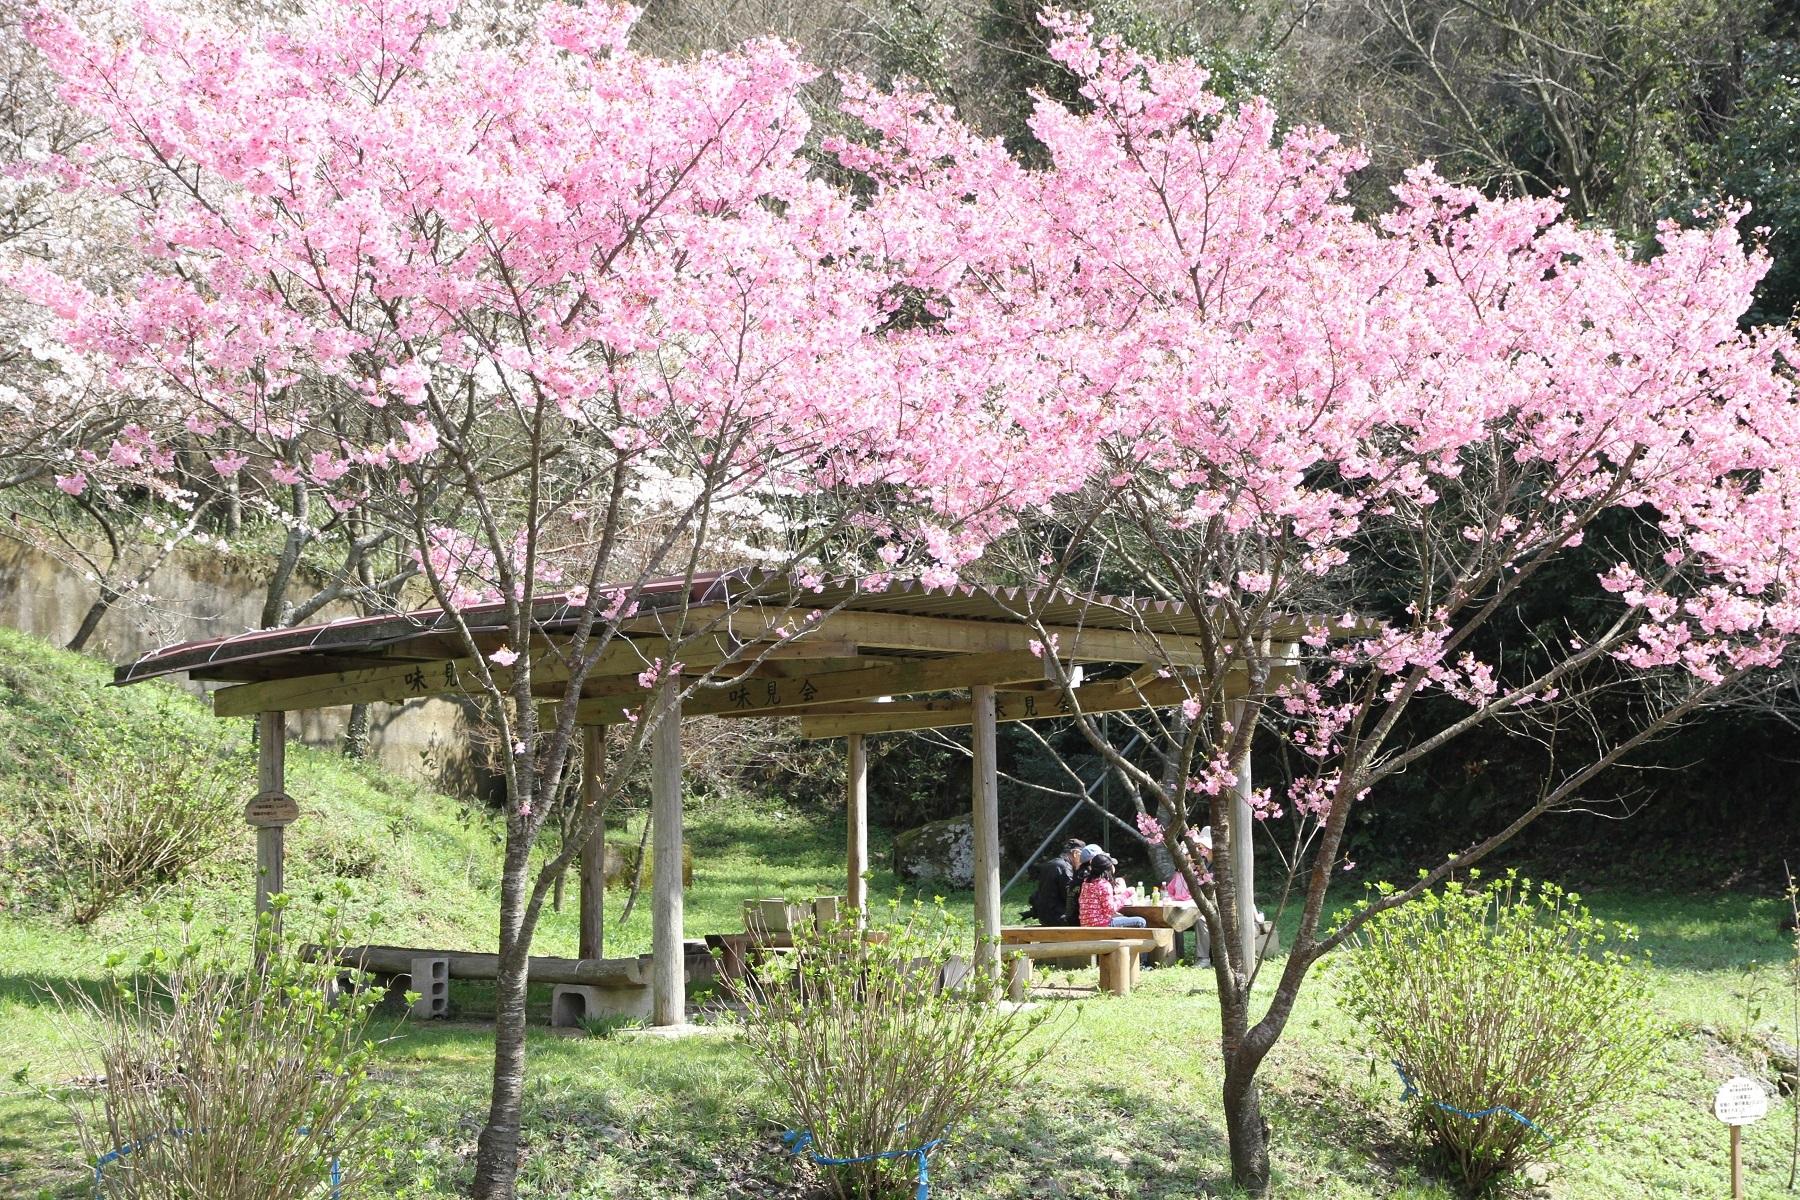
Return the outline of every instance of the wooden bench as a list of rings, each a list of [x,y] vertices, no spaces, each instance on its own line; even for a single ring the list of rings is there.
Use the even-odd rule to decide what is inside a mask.
[[[1096,939],[1124,940],[1134,942],[1145,952],[1166,953],[1174,950],[1176,935],[1173,929],[1152,927],[1143,929],[1075,926],[1002,926],[1001,941],[1003,947],[1017,945],[1058,941],[1086,941]],[[1068,957],[1081,957],[1072,950]]]
[[[529,960],[529,981],[553,984],[552,1008],[553,1024],[572,1024],[577,1018],[563,1019],[564,1009],[579,1009],[579,1016],[619,1015],[648,1016],[651,1002],[650,955],[613,959],[572,959],[533,955]],[[443,960],[449,979],[494,981],[497,977],[498,955],[489,953],[376,945],[328,947],[310,943],[302,947],[302,956],[309,961],[331,962],[344,969],[363,971],[380,978],[410,977],[415,960]]]
[[[1174,948],[1174,931],[1167,929],[1143,928],[1014,926],[1001,928],[1001,957],[1007,965],[1009,998],[1022,1001],[1029,987],[1034,960],[1096,957],[1098,961],[1100,989],[1125,997],[1138,978],[1142,953],[1164,953]]]
[[[794,945],[793,933],[784,931],[749,931],[740,933],[708,934],[704,936],[704,943],[717,967],[717,978],[733,987],[753,981],[759,964],[793,951]],[[884,943],[888,938],[886,931],[868,930],[861,935],[870,943]]]
[[[489,953],[376,945],[329,947],[312,944],[303,947],[302,956],[310,961],[334,962],[344,968],[364,971],[377,976],[409,975],[413,958],[432,957],[446,959],[450,979],[494,981],[497,977],[498,955]],[[578,959],[532,956],[529,961],[529,982],[623,988],[647,986],[649,979],[646,955],[619,959]]]

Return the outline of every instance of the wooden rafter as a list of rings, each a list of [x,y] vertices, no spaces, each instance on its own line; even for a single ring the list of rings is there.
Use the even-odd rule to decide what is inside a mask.
[[[711,715],[737,717],[780,715],[784,710],[835,702],[960,689],[981,684],[1042,680],[1043,661],[1026,652],[970,655],[903,661],[880,667],[839,670],[785,677],[763,676],[690,692],[683,704],[684,715]],[[636,713],[644,702],[644,693],[628,701],[607,697],[582,703],[577,720],[590,724],[608,724],[628,720],[627,713]]]
[[[1073,690],[1073,705],[1060,689],[1047,687],[1040,691],[996,694],[996,719],[1001,722],[1051,719],[1071,716],[1074,712],[1095,713],[1175,706],[1194,694],[1178,680],[1159,680],[1139,689],[1116,680],[1083,686]],[[958,727],[973,724],[973,707],[967,698],[948,700],[913,701],[884,704],[847,704],[806,710],[800,714],[802,737],[813,739],[842,736],[851,733],[871,733]],[[1241,672],[1234,672],[1226,681],[1226,695],[1242,694],[1246,680]]]
[[[813,620],[808,609],[781,607],[748,607],[732,612],[720,606],[695,606],[680,614],[684,627],[722,630],[744,640],[759,640],[806,629],[805,635],[849,642],[874,650],[888,649],[945,654],[1027,652],[1043,638],[1031,626],[1015,622],[843,610],[825,613]],[[1127,629],[1048,627],[1058,660],[1199,665],[1204,661],[1202,639],[1190,636],[1158,635]],[[662,632],[664,617],[640,618],[631,628],[647,633]]]
[[[213,693],[214,712],[221,718],[271,710],[297,711],[363,703],[399,703],[427,697],[464,697],[476,692],[475,660],[466,656],[425,661],[409,661],[385,667],[302,676],[222,688]],[[606,677],[634,675],[659,658],[709,670],[725,663],[767,660],[836,659],[854,657],[855,646],[815,637],[778,644],[747,645],[721,635],[705,635],[676,645],[659,638],[615,639],[601,655],[591,673],[598,688]],[[533,682],[548,686],[567,682],[571,672],[553,648],[544,648],[535,655]],[[490,665],[495,681],[504,688],[511,683],[511,671]]]

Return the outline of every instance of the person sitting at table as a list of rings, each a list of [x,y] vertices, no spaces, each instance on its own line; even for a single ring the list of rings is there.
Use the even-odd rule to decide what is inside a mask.
[[[1079,895],[1080,925],[1087,927],[1143,928],[1148,925],[1144,917],[1121,915],[1120,907],[1131,900],[1130,890],[1116,879],[1116,862],[1108,855],[1102,853],[1094,856],[1083,870],[1083,879]]]
[[[1195,838],[1198,857],[1192,864],[1196,874],[1204,879],[1212,869],[1213,840],[1211,826],[1206,826],[1199,831]],[[1197,965],[1210,965],[1210,931],[1204,920],[1197,920],[1192,927],[1195,945],[1192,961]],[[1191,903],[1193,898],[1184,873],[1178,867],[1162,889],[1166,898],[1173,903]]]
[[[1204,876],[1210,872],[1213,849],[1211,826],[1201,828],[1196,837],[1199,860],[1193,864],[1197,875]],[[1165,898],[1177,903],[1191,902],[1193,898],[1185,875],[1178,867],[1163,888]]]
[[[1079,924],[1077,871],[1085,845],[1082,839],[1073,837],[1066,840],[1057,854],[1043,862],[1039,869],[1037,883],[1024,916],[1046,926],[1066,926]]]

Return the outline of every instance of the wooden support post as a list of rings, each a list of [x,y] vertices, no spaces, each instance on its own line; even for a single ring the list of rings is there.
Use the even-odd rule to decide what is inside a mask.
[[[1250,801],[1252,794],[1251,757],[1247,739],[1242,751],[1232,766],[1236,779],[1232,812],[1231,863],[1239,925],[1239,945],[1241,969],[1246,978],[1254,971],[1260,944],[1254,893],[1254,819]],[[1247,718],[1244,704],[1240,701],[1231,706],[1234,730],[1241,730]]]
[[[853,733],[846,736],[847,760],[847,900],[859,928],[866,926],[866,873],[868,869],[867,791],[867,764],[863,733]]]
[[[297,807],[285,791],[285,712],[267,711],[258,714],[258,791],[245,808],[245,820],[256,829],[257,861],[255,888],[255,907],[259,924],[262,914],[272,911],[270,895],[285,892],[284,873],[284,829],[297,815]]]
[[[588,726],[583,729],[583,757],[582,808],[595,822],[591,835],[582,847],[579,866],[579,958],[598,959],[604,957],[605,831],[603,816],[594,810],[599,803],[604,767],[605,727]]]
[[[679,700],[672,700],[653,736],[652,774],[653,866],[653,1024],[660,1026],[678,1025],[685,1020],[685,971],[683,938],[682,847],[683,832],[682,787],[681,712]],[[676,688],[679,682],[672,680],[664,686]]]
[[[973,770],[972,788],[973,798],[974,885],[977,946],[974,958],[976,969],[989,979],[997,978],[1000,929],[1000,863],[998,825],[995,688],[989,684],[971,687]]]

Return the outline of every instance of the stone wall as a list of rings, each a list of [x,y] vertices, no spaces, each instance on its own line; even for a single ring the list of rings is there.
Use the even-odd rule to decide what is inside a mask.
[[[86,652],[113,665],[130,661],[164,645],[243,632],[258,627],[267,574],[250,560],[186,549],[170,557],[152,577],[143,597],[118,605],[104,617]],[[454,794],[473,795],[483,782],[468,749],[467,717],[462,706],[439,699],[378,706],[371,711],[371,756],[390,771]],[[74,566],[12,537],[0,536],[0,622],[62,646],[72,636],[97,595],[96,585]],[[350,709],[337,708],[292,716],[298,738],[310,746],[339,748]],[[328,607],[317,620],[353,615],[348,606]],[[179,685],[203,695],[204,686],[181,679]]]

